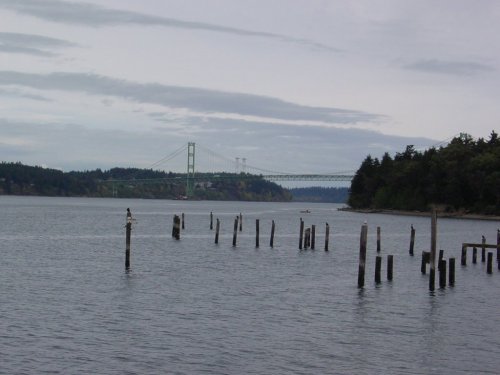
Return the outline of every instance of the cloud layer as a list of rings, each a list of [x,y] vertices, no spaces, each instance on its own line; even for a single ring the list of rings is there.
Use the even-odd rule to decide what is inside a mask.
[[[0,52],[26,54],[45,57],[51,57],[57,54],[53,51],[61,48],[74,47],[78,45],[64,40],[39,35],[7,32],[0,32]]]

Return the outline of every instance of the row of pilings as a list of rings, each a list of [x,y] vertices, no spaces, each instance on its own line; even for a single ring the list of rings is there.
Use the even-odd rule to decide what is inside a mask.
[[[421,267],[420,271],[423,275],[427,275],[427,265],[429,265],[429,290],[434,292],[436,281],[436,267],[438,272],[440,288],[455,285],[455,258],[451,257],[447,259],[444,258],[444,250],[440,250],[436,261],[437,225],[437,215],[434,209],[431,216],[431,242],[429,251],[422,251]],[[472,247],[472,263],[477,263],[477,248],[482,249],[481,262],[487,262],[486,272],[492,275],[493,265],[493,252],[489,251],[486,255],[486,249],[497,249],[496,259],[498,270],[500,270],[500,228],[497,232],[497,239],[496,244],[487,244],[483,234],[481,243],[462,243],[461,266],[467,267],[467,249]],[[363,288],[365,284],[365,273],[367,258],[367,244],[368,226],[366,221],[361,227],[359,252],[358,275],[358,287]],[[301,251],[310,249],[315,251],[316,245],[316,224],[305,228],[305,221],[300,217],[299,226],[299,240],[298,249]],[[126,238],[125,269],[130,270],[131,235],[133,219],[129,208],[127,208],[126,225]],[[381,250],[381,227],[377,227],[377,237],[374,280],[376,284],[381,283],[381,276],[382,258],[379,254]],[[172,232],[172,237],[180,241],[181,229],[185,230],[185,213],[173,215]],[[243,230],[243,216],[241,213],[234,218],[232,246],[237,247],[238,234]],[[386,277],[388,281],[392,281],[394,273],[394,256],[390,253],[387,257]],[[409,256],[414,256],[416,229],[411,224],[410,233]],[[260,248],[260,219],[255,219],[255,247]],[[329,244],[330,226],[326,222],[323,249],[329,252]],[[221,223],[220,218],[216,218],[214,243],[218,245]],[[272,219],[269,243],[270,248],[274,247],[275,230],[276,226]],[[209,230],[214,230],[214,215],[210,212]]]

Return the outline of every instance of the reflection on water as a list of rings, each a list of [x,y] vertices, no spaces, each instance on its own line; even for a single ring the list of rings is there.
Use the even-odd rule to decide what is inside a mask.
[[[428,275],[420,275],[420,253],[430,246],[430,219],[337,212],[336,205],[222,202],[183,202],[135,200],[0,197],[0,326],[0,373],[89,373],[264,374],[459,374],[498,373],[500,345],[498,339],[500,323],[498,295],[500,273],[487,276],[484,262],[456,268],[456,287],[428,292]],[[438,245],[448,257],[460,258],[461,242],[479,241],[484,233],[489,242],[496,241],[497,222],[439,220]],[[359,230],[366,219],[369,230],[365,289],[357,289]],[[298,251],[299,217],[309,226],[315,223],[317,250]],[[125,207],[130,207],[136,220],[132,234],[131,270],[125,271]],[[382,226],[382,283],[374,285],[376,226]],[[185,212],[186,227],[179,242],[171,238],[172,216]],[[236,248],[232,247],[233,218],[242,211],[244,223]],[[222,221],[219,245],[214,245],[214,231],[209,229],[209,212]],[[394,254],[394,281],[385,281],[386,254]],[[324,222],[330,223],[330,252],[323,252]],[[411,223],[416,229],[415,257],[408,256]],[[260,219],[260,248],[255,248],[255,219]],[[274,249],[268,246],[272,219],[276,222]],[[299,212],[309,208],[310,215]]]

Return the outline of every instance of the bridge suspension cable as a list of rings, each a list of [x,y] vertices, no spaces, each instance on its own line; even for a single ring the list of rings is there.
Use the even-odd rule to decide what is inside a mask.
[[[183,152],[187,150],[188,146],[188,144],[186,143],[176,150],[170,154],[164,157],[151,165],[149,168],[150,169],[158,167],[163,164],[164,164],[169,161],[176,157]]]

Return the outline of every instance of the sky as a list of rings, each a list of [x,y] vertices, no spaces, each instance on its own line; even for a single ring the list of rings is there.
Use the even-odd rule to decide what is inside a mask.
[[[185,171],[187,164],[187,153],[162,164],[156,163],[190,142],[196,142],[196,170],[223,168],[219,156],[225,157],[227,171],[232,160],[246,158],[246,164],[267,170],[294,173],[331,173],[356,170],[367,154],[380,158],[386,151],[393,156],[410,144],[421,150],[442,144],[462,132],[485,138],[500,127],[500,43],[500,0],[241,0],[87,0],[83,1],[49,0],[0,0],[0,160],[67,170],[106,169],[117,166]]]

